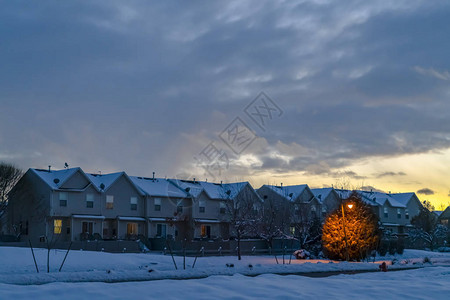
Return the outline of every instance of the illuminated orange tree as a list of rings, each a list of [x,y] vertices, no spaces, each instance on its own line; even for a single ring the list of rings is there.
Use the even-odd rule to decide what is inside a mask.
[[[322,242],[324,255],[330,259],[345,260],[343,259],[358,260],[363,259],[369,255],[371,251],[376,249],[379,239],[378,217],[372,211],[369,206],[364,203],[356,192],[353,192],[350,197],[342,201],[341,206],[329,215],[326,220],[323,227]]]

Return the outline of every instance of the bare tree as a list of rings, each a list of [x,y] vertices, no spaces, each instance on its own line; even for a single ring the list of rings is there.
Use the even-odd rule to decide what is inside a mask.
[[[237,250],[238,260],[241,260],[241,239],[246,236],[252,235],[256,235],[257,226],[260,222],[261,216],[261,203],[258,203],[259,198],[254,191],[252,191],[247,185],[238,191],[236,187],[229,185],[228,184],[224,190],[226,202],[226,208],[228,221],[236,236],[237,244]]]
[[[424,206],[418,215],[412,218],[411,223],[415,228],[409,231],[409,236],[413,242],[420,239],[424,241],[428,245],[431,250],[433,250],[434,246],[438,243],[439,239],[443,239],[446,238],[448,232],[448,228],[438,223],[438,217],[431,212],[430,212],[426,206]]]
[[[22,171],[13,165],[4,162],[0,162],[0,217],[5,213],[8,203],[8,194],[17,183],[20,179],[23,173]],[[0,221],[0,233],[1,231],[1,223]]]
[[[299,242],[301,248],[309,249],[311,245],[315,244],[320,242],[321,238],[321,230],[322,224],[319,218],[311,213],[309,205],[306,203],[294,203],[294,209],[291,210],[291,219],[293,223],[294,231],[294,236]]]
[[[290,206],[288,202],[283,200],[278,202],[275,197],[265,195],[263,200],[264,202],[263,206],[264,208],[262,213],[260,216],[260,222],[258,228],[257,235],[261,238],[265,240],[270,248],[273,248],[273,238],[284,237],[289,235],[290,219]]]

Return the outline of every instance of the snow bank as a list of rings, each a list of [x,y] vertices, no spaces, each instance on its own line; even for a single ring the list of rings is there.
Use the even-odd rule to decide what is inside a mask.
[[[249,277],[236,274],[232,276],[212,276],[204,279],[192,280],[167,280],[144,282],[133,282],[109,284],[100,282],[78,283],[54,283],[37,286],[21,286],[19,289],[16,285],[0,284],[1,298],[18,300],[23,299],[46,300],[59,299],[147,299],[242,299],[376,299],[447,299],[450,292],[450,272],[448,268],[439,267],[397,272],[385,273],[381,272],[352,275],[342,275],[324,278],[312,278],[297,276],[284,276],[269,274],[253,277]]]
[[[50,261],[50,273],[46,273],[47,249],[34,249],[40,273],[36,272],[30,249],[26,248],[0,247],[0,283],[27,285],[57,282],[89,282],[98,281],[107,282],[140,281],[168,279],[202,278],[214,275],[232,275],[236,273],[253,276],[270,273],[275,274],[301,274],[321,272],[356,271],[377,271],[379,265],[382,261],[378,257],[376,263],[333,262],[326,260],[296,260],[293,256],[290,264],[282,264],[282,258],[278,257],[279,265],[273,256],[244,256],[240,262],[235,256],[209,257],[199,257],[193,269],[194,258],[190,257],[186,258],[186,269],[183,271],[183,257],[175,257],[178,269],[175,270],[171,257],[158,254],[138,254],[122,253],[118,254],[86,251],[70,251],[61,273],[58,270],[65,254],[63,250],[51,250]],[[399,261],[388,269],[413,268],[420,267],[424,257],[428,257],[435,263],[450,265],[450,253],[438,253],[415,250],[405,250],[404,255],[394,257]],[[285,256],[285,262],[289,263],[289,256]],[[387,257],[389,264],[392,257]],[[227,264],[232,266],[227,268]]]

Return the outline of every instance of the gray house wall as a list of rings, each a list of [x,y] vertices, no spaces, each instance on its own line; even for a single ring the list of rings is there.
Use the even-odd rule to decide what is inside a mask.
[[[49,216],[50,202],[50,193],[51,189],[38,177],[29,169],[24,175],[11,192],[8,205],[8,232],[11,234],[19,234],[19,231],[23,239],[29,239],[34,243],[38,242],[40,236],[47,235],[51,228],[47,228],[48,226],[47,217]],[[21,226],[22,230],[18,230]],[[28,227],[26,225],[28,221]]]
[[[63,189],[82,189],[86,187],[91,182],[79,171],[78,171],[70,177],[67,181],[62,184],[60,188]]]

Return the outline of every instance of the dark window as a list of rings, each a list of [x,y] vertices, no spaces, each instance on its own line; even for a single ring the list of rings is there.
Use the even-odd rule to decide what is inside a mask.
[[[222,207],[220,209],[220,214],[225,214],[225,209],[226,208]]]
[[[92,201],[87,201],[86,203],[86,207],[89,208],[93,208],[93,206],[94,202]]]
[[[70,234],[70,227],[67,227],[66,229],[66,233],[69,234]]]
[[[405,215],[406,220],[407,219],[409,219],[409,214],[407,212]]]
[[[67,205],[67,200],[60,200],[60,206],[62,207],[66,207]]]
[[[205,207],[199,207],[199,211],[200,213],[204,213],[205,211]]]
[[[131,204],[131,210],[137,210],[137,204]]]
[[[177,206],[177,213],[182,213],[183,211],[183,206]]]
[[[161,205],[155,205],[154,208],[155,211],[160,211],[161,209]]]

